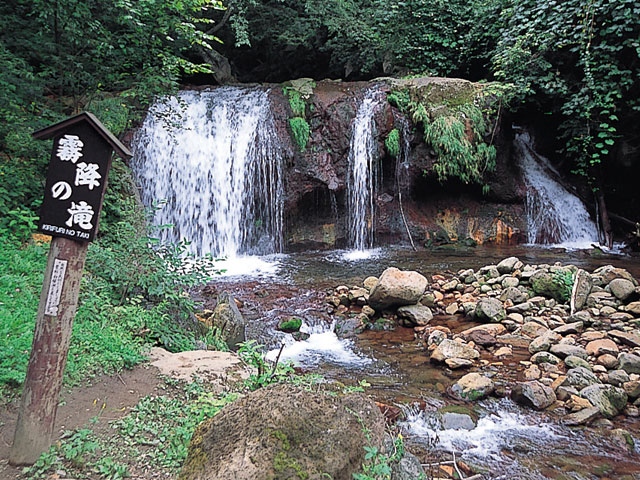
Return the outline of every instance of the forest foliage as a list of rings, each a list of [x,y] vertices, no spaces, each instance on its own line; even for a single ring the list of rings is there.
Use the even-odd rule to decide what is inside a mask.
[[[561,153],[571,171],[585,175],[596,189],[606,187],[608,163],[628,163],[637,157],[640,141],[633,128],[639,117],[640,2],[633,0],[372,0],[304,0],[55,0],[6,0],[0,7],[0,175],[11,174],[15,185],[0,188],[0,228],[31,220],[38,207],[38,186],[47,158],[47,146],[31,141],[30,132],[83,109],[94,111],[117,136],[133,125],[156,96],[176,90],[183,82],[211,82],[221,78],[243,81],[285,81],[301,77],[361,80],[381,76],[435,75],[501,82],[514,88],[510,110],[538,114],[556,130],[552,149]]]

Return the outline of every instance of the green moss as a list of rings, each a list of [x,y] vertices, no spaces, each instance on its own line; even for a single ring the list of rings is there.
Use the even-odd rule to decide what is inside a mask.
[[[299,331],[302,325],[302,319],[295,317],[291,317],[290,319],[282,321],[279,325],[278,328],[282,331],[289,333],[291,333]]]
[[[282,474],[285,472],[290,470],[294,472],[297,478],[301,480],[305,480],[309,478],[309,475],[296,459],[290,456],[291,444],[286,434],[279,430],[274,430],[270,434],[281,442],[281,450],[275,456],[273,460],[273,466],[275,473]],[[283,477],[280,474],[278,478]]]
[[[203,440],[203,426],[195,430],[189,446],[189,450],[187,458],[179,475],[179,480],[188,480],[194,478],[196,478],[204,471],[209,459],[205,449],[202,448]]]

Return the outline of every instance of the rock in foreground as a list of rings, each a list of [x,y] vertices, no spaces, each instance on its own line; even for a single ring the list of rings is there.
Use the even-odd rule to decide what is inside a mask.
[[[260,389],[227,406],[216,416],[200,425],[193,436],[186,461],[180,476],[180,480],[257,480],[273,478],[293,478],[351,480],[352,474],[360,469],[364,459],[366,445],[381,447],[384,436],[384,418],[375,403],[362,394],[333,396],[320,392],[310,392],[291,385],[281,384]],[[367,426],[369,438],[364,434],[363,425]]]

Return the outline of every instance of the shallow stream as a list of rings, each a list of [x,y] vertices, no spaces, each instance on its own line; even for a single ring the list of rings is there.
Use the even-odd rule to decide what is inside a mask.
[[[268,347],[272,360],[284,342],[281,360],[289,359],[304,371],[316,373],[352,386],[364,382],[366,390],[375,400],[398,408],[403,412],[398,423],[410,451],[416,453],[434,477],[446,477],[435,464],[438,460],[450,465],[454,456],[484,474],[484,479],[626,479],[640,479],[640,422],[618,416],[613,427],[628,429],[636,441],[635,451],[629,452],[620,438],[611,434],[611,428],[569,428],[562,425],[559,416],[521,408],[506,398],[494,398],[475,404],[460,405],[445,394],[446,387],[463,374],[431,365],[421,341],[416,340],[412,329],[397,327],[391,331],[368,331],[349,339],[340,339],[331,331],[335,320],[325,301],[326,295],[339,285],[360,286],[366,277],[379,275],[389,266],[418,271],[425,275],[450,272],[493,264],[508,256],[516,256],[526,264],[573,264],[590,271],[607,264],[627,269],[635,278],[640,278],[640,257],[617,254],[595,254],[584,251],[555,250],[523,246],[504,248],[477,247],[466,250],[440,250],[415,252],[407,249],[377,249],[364,254],[344,251],[312,252],[232,260],[228,264],[229,271],[203,290],[205,304],[214,301],[217,294],[228,290],[242,303],[241,311],[250,322],[248,335]],[[478,419],[475,425],[444,426],[437,410],[456,403]],[[289,335],[275,330],[278,322],[293,316],[303,318],[303,327],[310,335],[307,341],[297,342]],[[438,316],[432,321],[446,325],[454,331],[472,326],[460,316]],[[504,364],[515,374],[522,356],[515,349],[513,357]],[[495,371],[498,382],[501,372]]]

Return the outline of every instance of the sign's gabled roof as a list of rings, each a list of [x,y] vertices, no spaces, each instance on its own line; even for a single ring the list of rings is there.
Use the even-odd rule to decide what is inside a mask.
[[[54,137],[59,133],[63,132],[67,128],[81,122],[88,122],[103,139],[110,144],[114,151],[123,159],[130,158],[132,154],[127,147],[125,147],[91,112],[83,112],[79,114],[62,121],[58,123],[37,131],[31,135],[37,139],[49,139]]]

